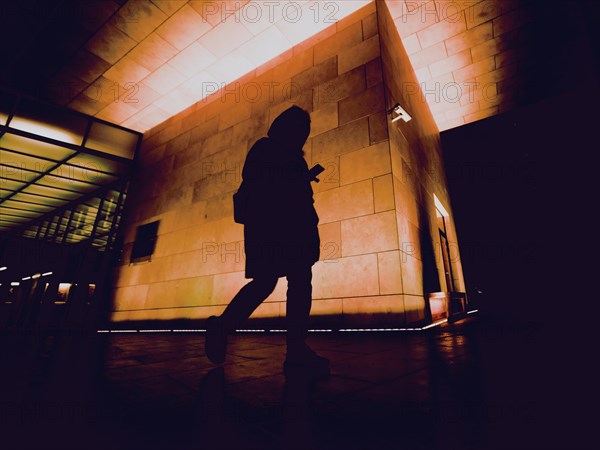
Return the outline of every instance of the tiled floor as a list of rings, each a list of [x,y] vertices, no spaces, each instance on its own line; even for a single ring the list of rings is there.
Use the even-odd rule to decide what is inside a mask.
[[[552,395],[547,395],[545,358],[535,350],[540,335],[529,325],[509,326],[475,316],[466,320],[420,332],[374,333],[322,333],[310,335],[310,346],[331,360],[332,374],[328,380],[312,380],[300,373],[284,377],[282,366],[285,350],[283,334],[239,334],[231,337],[226,365],[217,369],[204,356],[202,334],[62,334],[2,333],[2,437],[7,449],[335,449],[529,449],[569,448],[552,429]]]

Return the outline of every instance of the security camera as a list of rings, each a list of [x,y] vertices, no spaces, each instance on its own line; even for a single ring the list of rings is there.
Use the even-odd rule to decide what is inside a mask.
[[[388,114],[396,113],[396,116],[392,118],[392,123],[393,123],[401,119],[405,122],[409,122],[412,118],[400,105],[401,104],[396,104],[392,109],[388,111]]]

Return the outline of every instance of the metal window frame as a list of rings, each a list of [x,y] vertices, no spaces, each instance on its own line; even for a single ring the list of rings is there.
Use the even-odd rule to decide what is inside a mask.
[[[72,179],[51,173],[74,158],[83,155],[100,158],[125,165],[124,172],[109,172],[95,168],[100,173],[117,178],[102,184],[91,181],[75,180],[95,188],[87,192],[51,186],[44,183],[38,185],[79,194],[77,198],[55,208],[50,205],[19,200],[13,200],[25,205],[29,204],[53,208],[34,218],[28,218],[22,215],[15,215],[20,221],[8,220],[20,224],[1,233],[21,235],[26,230],[37,225],[36,235],[35,239],[47,239],[51,224],[60,213],[56,227],[51,237],[65,244],[72,222],[76,206],[92,198],[101,198],[90,238],[93,242],[105,198],[109,190],[114,189],[120,191],[111,228],[110,235],[113,231],[117,215],[121,213],[120,205],[127,183],[140,151],[143,134],[116,124],[79,112],[63,106],[59,106],[5,89],[0,89],[0,93],[5,94],[9,100],[7,104],[7,118],[5,124],[0,126],[0,138],[8,133],[40,142],[58,146],[74,152],[59,161],[2,147],[7,152],[54,163],[48,168],[42,171],[23,169],[34,176],[28,181],[24,181],[6,178],[23,184],[19,188],[13,191],[5,198],[0,199],[0,207],[20,193],[27,194],[43,199],[64,200],[59,198],[42,194],[32,194],[23,192],[47,176],[57,177],[66,180]],[[83,118],[87,121],[80,145],[70,143],[11,127],[10,125],[24,100],[30,101],[52,110],[61,111]],[[131,159],[86,147],[93,125],[100,124],[124,131],[137,138]],[[70,214],[64,234],[60,236],[59,228],[66,213]],[[48,221],[47,227],[43,227],[44,221]],[[19,210],[5,205],[4,208]],[[21,209],[30,213],[27,209]]]
[[[123,184],[119,190],[119,197],[115,209],[115,214],[114,214],[107,240],[106,248],[109,250],[113,248],[114,242],[116,239],[116,228],[117,218],[119,218],[119,223],[124,209],[123,200],[123,196],[127,188],[127,180],[123,180]]]

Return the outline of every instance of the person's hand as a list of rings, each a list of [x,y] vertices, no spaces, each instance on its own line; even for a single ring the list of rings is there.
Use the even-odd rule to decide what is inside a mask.
[[[316,164],[314,167],[309,170],[309,180],[311,181],[320,182],[320,181],[317,177],[319,174],[325,171],[325,168],[320,165],[321,164]]]

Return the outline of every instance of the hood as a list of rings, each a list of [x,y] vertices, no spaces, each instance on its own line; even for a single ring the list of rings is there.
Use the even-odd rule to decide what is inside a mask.
[[[268,136],[284,146],[293,150],[301,151],[307,140],[310,133],[311,126],[310,115],[308,112],[297,106],[293,106],[279,115],[273,122],[268,132]]]

